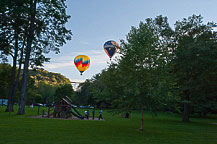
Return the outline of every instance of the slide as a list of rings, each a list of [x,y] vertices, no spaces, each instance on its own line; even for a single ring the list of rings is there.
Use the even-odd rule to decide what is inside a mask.
[[[77,117],[81,119],[84,119],[84,116],[81,115],[72,104],[72,103],[71,99],[67,96],[63,97],[65,98],[61,98],[66,102],[68,103],[66,104],[70,104],[72,108],[75,112],[76,113],[72,112],[72,109],[71,112],[72,114]]]
[[[76,114],[77,113],[75,113],[71,111],[72,115],[73,115],[78,118],[83,119],[84,119],[84,117]]]
[[[83,117],[77,110],[76,108],[72,106],[73,109],[77,114],[78,115],[82,117]]]

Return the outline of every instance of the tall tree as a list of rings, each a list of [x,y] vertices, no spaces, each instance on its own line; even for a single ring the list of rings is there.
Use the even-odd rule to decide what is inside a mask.
[[[39,56],[43,53],[47,53],[51,51],[56,51],[54,52],[59,53],[59,49],[62,45],[66,43],[66,40],[70,40],[71,38],[71,31],[65,28],[65,24],[71,16],[66,15],[66,7],[65,2],[64,0],[54,1],[48,1],[44,0],[40,1],[35,0],[34,2],[30,2],[30,10],[29,8],[30,16],[30,23],[29,32],[27,36],[27,45],[25,53],[25,58],[23,76],[22,89],[18,114],[24,114],[26,89],[28,74],[29,61],[31,57],[30,58],[30,53],[32,52],[36,53],[35,58],[34,57],[35,62],[34,64],[38,65],[47,60],[44,56]],[[35,32],[35,36],[33,35]]]
[[[50,61],[42,54],[52,51],[59,53],[59,47],[66,43],[66,40],[71,40],[71,31],[65,28],[65,24],[71,16],[66,15],[66,10],[65,0],[50,1],[44,0],[37,0],[33,1],[27,0],[18,0],[12,1],[2,0],[0,3],[0,16],[2,20],[0,24],[1,33],[0,34],[1,53],[0,58],[4,61],[6,61],[7,55],[11,54],[12,50],[14,53],[12,56],[14,60],[12,72],[11,89],[9,100],[9,104],[10,110],[13,105],[13,97],[16,93],[16,83],[19,77],[19,71],[17,75],[17,80],[15,80],[15,74],[16,64],[18,52],[21,58],[24,51],[25,63],[23,77],[23,90],[21,101],[22,104],[19,106],[23,107],[23,101],[25,96],[25,90],[27,79],[27,70],[30,63],[31,67],[42,66],[42,62]],[[26,45],[26,49],[22,49],[22,45]],[[23,109],[19,112],[17,113],[22,113]],[[22,42],[27,38],[27,41]],[[22,62],[19,63],[22,64]]]
[[[16,76],[16,66],[20,48],[19,47],[23,44],[19,42],[23,41],[19,39],[22,32],[22,26],[25,20],[25,19],[22,15],[24,11],[23,12],[24,1],[20,0],[19,2],[18,0],[12,1],[7,1],[3,0],[0,5],[1,9],[0,14],[0,16],[2,19],[0,27],[1,31],[0,34],[1,40],[0,42],[2,47],[1,48],[1,53],[6,55],[11,55],[12,57],[12,65],[11,80],[11,84],[9,93],[8,104],[6,111],[13,111],[13,103],[14,97],[16,94],[15,90],[16,84],[15,80]],[[19,79],[19,73],[17,76],[17,82]]]
[[[25,99],[27,83],[28,73],[29,62],[31,50],[32,48],[32,43],[34,36],[34,30],[35,24],[34,26],[35,21],[36,9],[37,0],[33,0],[35,1],[31,1],[30,6],[30,25],[28,34],[27,39],[27,44],[25,56],[24,69],[23,69],[22,86],[20,99],[18,113],[16,113],[20,115],[25,113]]]
[[[184,107],[182,121],[185,122],[189,121],[189,119],[191,108],[198,107],[202,109],[210,106],[213,101],[216,101],[217,86],[216,82],[217,76],[217,67],[216,63],[217,55],[217,32],[213,30],[216,26],[216,24],[212,22],[211,23],[203,24],[202,17],[194,15],[186,19],[185,17],[182,21],[177,21],[175,25],[174,42],[175,51],[174,52],[175,56],[173,61],[174,63],[174,72],[177,78],[177,83],[181,91],[181,95]]]
[[[115,78],[116,83],[115,87],[119,86],[119,91],[121,91],[121,94],[116,93],[116,97],[114,97],[113,101],[118,101],[117,106],[121,106],[120,108],[131,110],[133,107],[141,111],[141,130],[145,129],[144,128],[144,120],[143,116],[144,109],[151,111],[156,110],[160,106],[165,104],[166,100],[169,96],[168,91],[163,90],[170,85],[166,85],[168,80],[164,77],[167,73],[166,72],[166,65],[171,61],[170,59],[169,46],[168,48],[170,37],[173,32],[169,25],[166,17],[159,16],[154,19],[146,19],[145,23],[141,22],[140,23],[138,28],[132,27],[131,31],[128,34],[126,40],[128,41],[122,41],[120,51],[121,57],[116,66],[117,72]]]

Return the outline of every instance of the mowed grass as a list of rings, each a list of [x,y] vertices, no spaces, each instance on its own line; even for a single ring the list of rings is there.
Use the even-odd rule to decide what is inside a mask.
[[[176,114],[160,113],[157,118],[148,113],[145,113],[144,126],[144,131],[140,131],[140,113],[135,113],[131,114],[131,118],[127,119],[121,118],[120,115],[115,115],[105,110],[103,111],[104,121],[80,120],[71,120],[49,119],[40,119],[28,118],[28,116],[37,115],[37,107],[33,108],[26,108],[26,114],[23,116],[16,115],[17,107],[14,113],[9,114],[4,112],[5,108],[6,107],[0,106],[0,144],[11,143],[33,144],[36,143],[40,144],[49,143],[53,144],[54,143],[66,144],[70,143],[77,144],[141,144],[209,144],[217,144],[217,125],[212,123],[217,123],[217,118],[209,119],[192,118],[190,123],[185,123],[181,122],[181,116]],[[96,114],[98,117],[98,110],[96,110]],[[45,109],[47,108],[40,108],[40,110]]]

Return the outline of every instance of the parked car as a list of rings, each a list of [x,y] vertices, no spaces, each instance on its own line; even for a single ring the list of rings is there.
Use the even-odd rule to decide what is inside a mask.
[[[94,107],[89,105],[87,106],[80,106],[80,108],[94,108]]]
[[[6,99],[0,99],[0,105],[8,105],[8,100]]]
[[[45,104],[42,106],[51,107],[54,105],[52,104]]]
[[[89,106],[80,106],[80,108],[89,108]]]
[[[77,106],[75,105],[71,105],[75,108],[77,108]]]
[[[43,104],[39,103],[35,103],[32,105],[37,106],[43,106]]]

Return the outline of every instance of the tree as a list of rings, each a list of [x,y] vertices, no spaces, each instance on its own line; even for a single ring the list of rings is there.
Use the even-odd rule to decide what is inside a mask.
[[[34,28],[35,24],[34,26],[35,21],[36,9],[37,0],[34,0],[34,2],[31,2],[30,5],[30,25],[28,34],[27,39],[27,43],[25,57],[23,73],[22,82],[22,86],[20,99],[18,112],[17,114],[21,115],[25,113],[25,99],[27,83],[29,62],[31,50],[32,48],[32,44],[34,36]]]
[[[65,0],[52,1],[42,0],[36,0],[32,1],[26,0],[18,0],[12,1],[2,0],[0,3],[0,16],[1,20],[0,27],[1,31],[0,36],[1,51],[0,58],[2,58],[2,61],[6,61],[9,54],[13,57],[13,63],[12,74],[11,87],[9,99],[9,106],[10,112],[13,105],[13,98],[16,94],[17,80],[18,82],[20,72],[18,72],[16,81],[15,76],[16,63],[18,59],[18,55],[20,55],[20,61],[19,66],[20,68],[22,63],[22,59],[23,51],[25,58],[24,65],[22,90],[19,110],[18,114],[24,114],[25,97],[26,87],[27,86],[28,70],[29,65],[33,68],[37,66],[42,66],[43,62],[50,61],[42,54],[52,51],[59,54],[59,47],[66,43],[66,40],[71,40],[71,31],[65,28],[65,24],[71,16],[66,15],[66,10]],[[22,48],[22,46],[26,46],[26,48]],[[14,53],[12,56],[12,52]]]
[[[136,109],[140,110],[142,115],[141,122],[141,130],[144,130],[143,125],[144,121],[143,116],[143,110],[153,111],[157,110],[169,100],[166,100],[173,96],[169,95],[169,91],[172,84],[172,82],[168,81],[172,79],[169,76],[165,77],[168,73],[167,65],[170,63],[171,59],[168,40],[170,40],[170,37],[173,32],[169,25],[166,17],[159,16],[154,19],[146,19],[145,23],[141,22],[140,23],[138,28],[132,27],[126,38],[126,42],[122,40],[121,45],[120,51],[121,57],[117,62],[116,66],[112,64],[109,71],[111,71],[110,76],[115,79],[113,84],[106,83],[106,85],[111,92],[112,90],[114,95],[112,98],[112,102],[116,104],[116,106],[122,109],[129,110]]]
[[[30,76],[28,79],[27,92],[28,96],[26,100],[26,103],[29,105],[34,103],[35,101],[35,97],[37,97],[38,96],[37,91],[37,86],[36,88],[34,79]],[[22,82],[20,79],[20,84]]]
[[[42,97],[44,105],[45,104],[55,103],[54,102],[54,96],[56,91],[56,87],[49,84],[47,84],[42,81],[43,82],[39,82],[38,87],[38,92]]]
[[[13,61],[11,75],[11,81],[9,94],[8,101],[8,105],[6,111],[13,111],[13,103],[16,92],[17,85],[19,80],[20,71],[19,69],[16,77],[16,66],[19,54],[19,51],[21,51],[20,54],[21,59],[20,61],[22,60],[23,50],[23,45],[25,44],[25,39],[24,37],[21,41],[20,36],[23,35],[23,27],[21,27],[25,22],[26,20],[23,15],[23,7],[24,1],[8,1],[2,0],[0,6],[0,16],[2,20],[1,22],[0,29],[1,29],[0,36],[1,40],[0,41],[1,46],[2,46],[0,50],[2,55],[6,55],[3,58],[7,58],[7,55],[11,55]],[[21,62],[19,67],[21,68]]]
[[[119,73],[120,71],[115,63],[111,63],[108,68],[104,70],[99,74],[95,76],[93,83],[92,93],[98,107],[104,107],[106,108],[111,107],[115,109],[121,108],[123,111],[126,110],[124,105],[121,105],[121,100],[116,98],[121,96],[123,91],[122,91],[125,85],[122,83],[121,79],[123,76]]]
[[[80,105],[96,105],[97,107],[101,107],[108,108],[111,103],[106,95],[106,90],[105,85],[103,80],[102,82],[102,78],[104,78],[103,73],[103,71],[101,74],[97,74],[90,79],[87,79],[83,84],[82,82],[79,86],[79,91],[77,91],[77,96],[76,94],[75,101]]]
[[[194,15],[186,19],[186,18],[181,21],[177,21],[175,25],[174,40],[174,47],[175,51],[174,52],[175,56],[173,60],[174,66],[174,72],[177,78],[177,83],[180,90],[182,92],[181,95],[183,101],[184,107],[182,121],[185,122],[189,121],[190,110],[190,106],[197,109],[202,112],[206,109],[212,107],[214,101],[216,102],[217,85],[216,81],[217,77],[217,67],[216,63],[217,55],[217,32],[212,29],[216,28],[216,23],[211,23],[203,24],[202,17]]]
[[[90,100],[93,98],[92,95],[93,97],[92,92],[92,87],[93,83],[92,85],[92,80],[87,79],[84,83],[79,84],[79,89],[76,94],[75,96],[75,100],[76,104],[81,105],[88,105],[93,103],[91,103],[89,102],[93,100]]]
[[[66,96],[67,96],[71,99],[73,100],[74,98],[74,92],[72,88],[72,85],[70,84],[64,84],[66,85],[61,85],[56,89],[55,100],[56,101],[58,101],[62,98]]]
[[[71,16],[66,15],[66,8],[65,1],[61,0],[57,1],[39,1],[35,0],[34,2],[29,2],[30,8],[29,7],[28,11],[30,14],[30,21],[29,32],[27,36],[27,44],[25,56],[24,67],[23,76],[22,89],[18,114],[24,114],[25,112],[25,103],[26,91],[28,72],[29,63],[30,57],[30,53],[34,51],[37,54],[35,59],[36,65],[38,61],[40,63],[46,61],[46,59],[44,56],[38,56],[43,52],[47,53],[50,51],[56,51],[56,53],[59,53],[59,47],[66,43],[66,40],[70,40],[71,38],[71,31],[70,31],[65,28],[65,24]],[[35,32],[36,36],[33,36]],[[33,48],[32,46],[33,43]],[[42,48],[44,47],[45,49]]]

